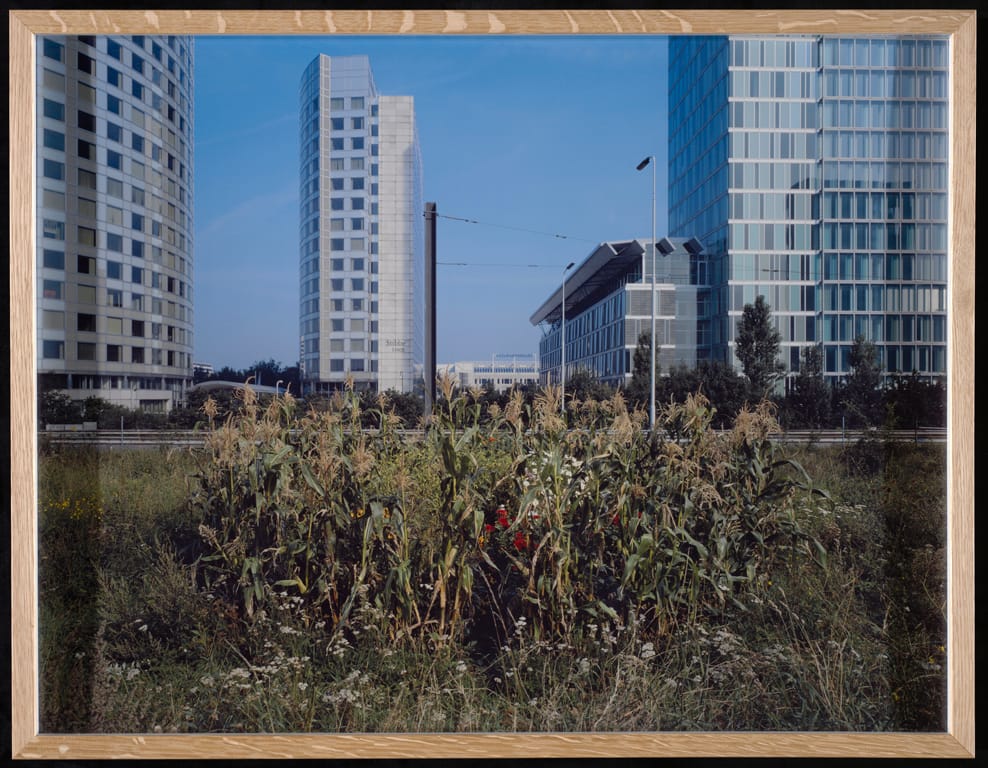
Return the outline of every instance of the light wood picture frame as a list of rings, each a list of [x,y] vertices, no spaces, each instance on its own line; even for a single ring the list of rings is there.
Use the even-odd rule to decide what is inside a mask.
[[[850,757],[973,757],[975,748],[974,703],[974,395],[976,72],[976,11],[682,11],[657,10],[231,11],[29,11],[9,11],[10,263],[11,549],[12,757],[21,759],[196,758],[632,757],[779,756]],[[808,33],[813,34],[945,34],[951,37],[948,392],[947,729],[944,733],[659,733],[196,735],[39,733],[38,653],[37,420],[35,281],[35,35],[116,34],[295,35],[299,34],[450,35],[556,35]]]

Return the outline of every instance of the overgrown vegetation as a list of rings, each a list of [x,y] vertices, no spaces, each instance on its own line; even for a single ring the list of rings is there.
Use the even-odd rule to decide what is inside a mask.
[[[371,403],[349,390],[301,414],[290,395],[259,403],[250,392],[225,416],[208,400],[201,411],[205,448],[191,452],[54,453],[41,458],[43,729],[114,732],[752,730],[943,730],[944,473],[942,448],[898,443],[880,437],[846,450],[809,447],[788,452],[767,438],[777,428],[770,403],[740,411],[727,433],[715,432],[716,412],[702,395],[662,408],[661,433],[642,430],[645,416],[616,393],[608,400],[573,400],[564,423],[556,390],[491,403],[480,391],[459,394],[448,380],[425,435],[405,435],[387,397]]]

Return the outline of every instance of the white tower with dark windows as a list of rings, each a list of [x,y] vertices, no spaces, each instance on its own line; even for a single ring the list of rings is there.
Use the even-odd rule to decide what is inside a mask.
[[[424,350],[424,238],[421,161],[412,97],[378,95],[367,56],[332,57],[321,54],[309,64],[300,83],[300,329],[304,390],[322,392],[338,389],[350,378],[358,388],[412,392],[420,381]]]

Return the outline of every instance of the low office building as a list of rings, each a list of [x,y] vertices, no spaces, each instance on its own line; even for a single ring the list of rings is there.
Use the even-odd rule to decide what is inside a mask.
[[[705,273],[700,267],[705,258],[701,243],[693,238],[663,238],[656,244],[654,281],[652,275],[653,252],[648,240],[635,239],[600,243],[583,262],[568,272],[564,281],[529,319],[543,330],[539,353],[540,380],[542,384],[559,383],[565,334],[565,365],[567,378],[579,371],[590,371],[603,383],[623,386],[631,382],[634,354],[641,333],[650,331],[652,324],[652,291],[654,282],[657,362],[664,369],[677,364],[696,365],[697,277]]]
[[[440,371],[452,376],[457,386],[466,389],[473,387],[490,387],[499,392],[507,391],[514,388],[537,384],[539,380],[539,359],[533,355],[495,354],[490,360],[484,361],[460,362],[451,363],[440,367]]]

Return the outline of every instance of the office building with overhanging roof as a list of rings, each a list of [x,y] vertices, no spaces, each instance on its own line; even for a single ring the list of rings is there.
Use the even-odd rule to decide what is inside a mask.
[[[193,39],[186,36],[41,36],[37,38],[36,66],[37,78],[37,360],[40,390],[59,389],[78,401],[94,396],[128,408],[164,412],[183,399],[192,378],[193,322]]]
[[[927,378],[946,374],[948,157],[949,135],[949,40],[945,37],[769,36],[673,37],[669,46],[669,232],[675,236],[695,236],[705,245],[709,271],[698,294],[697,356],[737,364],[734,353],[735,328],[745,305],[764,295],[782,336],[781,358],[790,372],[798,370],[800,349],[821,344],[825,375],[832,381],[848,373],[850,348],[858,336],[875,343],[885,373],[916,371]]]
[[[352,382],[355,388],[409,392],[421,387],[425,329],[424,287],[425,273],[422,168],[413,97],[379,94],[367,56],[318,56],[305,69],[299,87],[300,191],[299,272],[300,350],[304,392],[329,392]]]
[[[566,273],[560,285],[530,317],[530,322],[543,330],[539,345],[540,383],[560,384],[563,358],[563,334],[565,326],[565,367],[567,380],[579,371],[591,372],[600,382],[620,386],[630,384],[633,372],[634,353],[643,332],[651,333],[653,313],[652,297],[654,284],[657,363],[661,367],[680,365],[695,366],[697,359],[697,280],[706,273],[706,259],[702,243],[694,238],[664,238],[657,241],[654,251],[648,238],[604,242]],[[653,259],[655,264],[654,281],[652,271]]]

